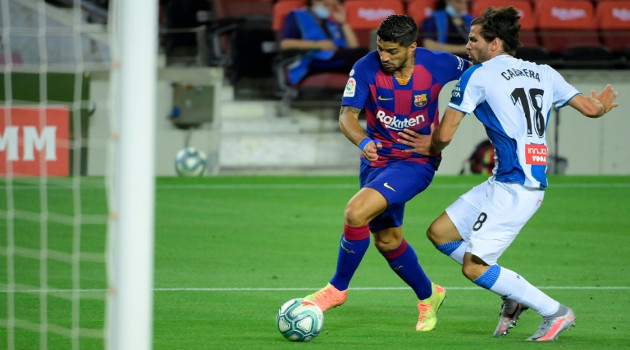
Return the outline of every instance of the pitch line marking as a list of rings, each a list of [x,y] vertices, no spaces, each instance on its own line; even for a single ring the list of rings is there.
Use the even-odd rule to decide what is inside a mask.
[[[154,288],[153,292],[218,292],[267,291],[309,291],[316,290],[316,287],[308,288],[296,287],[276,288],[254,287],[227,287],[223,288],[201,287],[192,287],[190,288]],[[51,289],[45,290],[35,289],[13,290],[1,289],[0,294],[12,293],[16,294],[49,293],[71,293],[75,292],[84,293],[106,293],[107,289],[83,289],[75,291],[71,289]],[[630,290],[630,286],[544,286],[546,287],[537,287],[542,290]],[[400,290],[408,290],[410,287],[354,287],[350,290],[357,291]],[[483,288],[475,286],[465,287],[443,286],[449,290],[484,290]]]
[[[287,189],[304,190],[335,189],[358,189],[357,184],[201,184],[199,185],[161,185],[156,186],[156,190],[183,189],[197,190],[202,189],[225,190],[250,190],[254,189],[267,190]],[[630,188],[630,183],[574,183],[570,184],[551,184],[550,189],[559,188],[557,189],[590,188]],[[430,188],[442,189],[459,188],[470,188],[476,185],[472,184],[432,184]]]
[[[183,189],[192,190],[253,190],[257,189],[264,190],[291,189],[298,190],[342,189],[358,189],[358,184],[195,184],[185,184],[180,185],[175,184],[171,185],[156,185],[157,190]],[[630,188],[630,183],[623,182],[621,183],[585,183],[551,184],[550,189],[559,188],[557,189],[590,188]],[[432,184],[430,188],[442,189],[461,188],[471,188],[479,183],[471,183],[469,184]],[[15,185],[11,188],[22,190],[41,190],[41,186],[29,185]],[[100,190],[104,187],[86,185],[81,185],[82,190]],[[68,190],[70,188],[50,186],[46,189],[50,191],[57,190]],[[4,186],[0,186],[0,191],[5,190]]]

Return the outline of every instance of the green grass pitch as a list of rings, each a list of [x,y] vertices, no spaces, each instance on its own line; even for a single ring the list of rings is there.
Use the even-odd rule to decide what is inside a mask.
[[[580,349],[630,349],[630,176],[551,176],[544,204],[499,261],[577,312],[577,326],[552,343],[542,345],[524,341],[537,330],[541,318],[530,309],[508,336],[497,340],[491,336],[498,320],[500,301],[493,293],[477,287],[462,276],[458,265],[434,249],[424,234],[429,223],[463,192],[486,179],[482,176],[437,176],[430,188],[407,204],[404,232],[407,240],[414,247],[428,276],[448,289],[448,298],[439,313],[438,327],[432,332],[414,332],[417,315],[415,294],[394,274],[372,245],[352,281],[346,305],[326,312],[323,332],[309,343],[293,343],[284,339],[275,328],[275,314],[287,299],[303,296],[325,285],[334,272],[345,204],[358,188],[355,176],[341,176],[158,178],[156,185],[156,209],[153,349],[181,349],[486,349],[527,348]],[[16,293],[7,292],[7,226],[13,225],[16,245],[39,251],[43,226],[48,233],[48,246],[56,251],[70,251],[73,243],[70,225],[57,217],[45,226],[35,217],[20,215],[9,221],[7,196],[13,198],[12,206],[20,212],[36,212],[44,206],[52,213],[75,215],[78,209],[96,222],[82,225],[81,251],[103,252],[105,227],[97,218],[106,216],[106,200],[99,179],[85,179],[79,202],[67,189],[68,183],[52,184],[44,197],[36,187],[37,181],[16,180],[10,189],[1,181],[0,198],[0,349],[8,342],[7,321],[9,296],[13,297],[17,326],[10,336],[17,349],[39,349],[44,339],[48,349],[71,349],[72,340],[54,329],[43,333],[31,327],[42,319],[42,300],[46,299],[46,321],[69,328],[73,301],[69,265],[50,258],[46,264],[48,287],[57,291],[42,295],[27,286],[40,286],[42,264],[35,256],[14,258]],[[99,329],[104,323],[105,270],[103,263],[81,263],[80,327]],[[83,336],[77,341],[81,349],[102,349],[102,339]]]

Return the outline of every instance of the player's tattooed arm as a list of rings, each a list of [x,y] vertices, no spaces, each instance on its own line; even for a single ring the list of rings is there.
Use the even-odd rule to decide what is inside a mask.
[[[346,112],[349,112],[357,115],[360,114],[361,110],[361,109],[355,107],[349,106],[341,106],[340,114],[342,114]]]

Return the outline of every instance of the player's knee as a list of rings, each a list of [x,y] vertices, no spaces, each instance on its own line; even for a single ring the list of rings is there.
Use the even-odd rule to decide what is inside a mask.
[[[397,238],[393,236],[389,236],[383,237],[375,236],[374,240],[374,244],[378,251],[383,252],[388,252],[394,250],[399,247],[402,242],[402,239],[397,239]]]
[[[351,203],[349,203],[346,207],[344,212],[345,222],[348,226],[359,227],[367,225],[369,222],[360,208],[359,208]]]
[[[442,242],[442,241],[440,232],[435,222],[431,224],[427,230],[426,234],[428,239],[434,244],[441,244],[445,242]]]

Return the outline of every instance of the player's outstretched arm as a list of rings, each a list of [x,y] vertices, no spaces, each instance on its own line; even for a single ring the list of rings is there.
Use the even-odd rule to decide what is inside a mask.
[[[597,95],[593,89],[591,92],[591,96],[589,97],[582,95],[576,95],[568,104],[584,115],[591,118],[597,118],[602,116],[614,108],[618,106],[618,104],[614,102],[618,94],[612,88],[610,84],[609,84]]]

